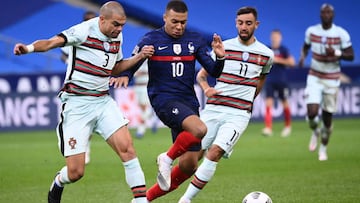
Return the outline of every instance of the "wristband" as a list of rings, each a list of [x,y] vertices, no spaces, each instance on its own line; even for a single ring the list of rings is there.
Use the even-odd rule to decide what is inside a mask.
[[[342,51],[338,49],[337,48],[334,52],[334,55],[338,57],[340,57],[342,55]]]
[[[26,47],[28,51],[28,53],[34,52],[34,45],[32,44],[27,45]]]

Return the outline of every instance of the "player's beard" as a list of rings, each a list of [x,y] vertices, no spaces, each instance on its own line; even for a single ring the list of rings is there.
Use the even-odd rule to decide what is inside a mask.
[[[253,34],[253,32],[250,33],[246,32],[247,35],[242,35],[240,32],[239,35],[240,39],[245,42],[246,42],[252,38]]]

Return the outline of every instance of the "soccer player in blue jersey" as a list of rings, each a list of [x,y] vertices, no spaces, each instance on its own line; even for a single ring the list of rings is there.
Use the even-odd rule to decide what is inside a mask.
[[[159,168],[157,183],[150,188],[147,192],[147,199],[151,201],[175,189],[193,174],[197,167],[199,150],[201,145],[201,140],[207,131],[207,126],[199,119],[199,104],[194,90],[195,72],[195,65],[196,59],[213,77],[218,77],[221,73],[223,68],[225,51],[220,36],[215,34],[213,37],[212,47],[217,59],[213,60],[210,55],[206,41],[199,33],[186,30],[188,15],[187,5],[182,1],[170,1],[167,5],[163,19],[165,23],[163,27],[147,33],[137,45],[134,51],[134,53],[145,45],[153,45],[155,49],[154,55],[148,59],[148,69],[149,73],[148,90],[149,98],[152,106],[160,120],[166,125],[171,128],[173,143],[167,152],[160,154],[157,159]],[[136,70],[136,66],[129,75],[118,86],[126,86],[128,81]],[[179,157],[178,165],[172,167],[172,162]]]
[[[274,63],[271,72],[272,72],[266,80],[265,90],[266,96],[266,106],[264,119],[265,127],[262,132],[264,136],[271,136],[273,132],[272,129],[272,112],[274,104],[274,100],[277,96],[280,100],[283,108],[284,120],[285,125],[281,133],[281,137],[286,137],[290,135],[291,131],[291,113],[290,106],[288,102],[289,90],[287,77],[286,73],[287,69],[295,66],[295,61],[294,57],[290,54],[289,50],[282,43],[282,32],[278,29],[274,29],[271,33],[270,37],[271,43],[269,47],[273,50],[274,54]]]
[[[71,46],[64,87],[59,94],[62,108],[57,130],[59,148],[66,161],[66,165],[56,174],[48,193],[48,203],[60,203],[63,191],[65,185],[76,182],[83,177],[85,170],[85,153],[91,132],[98,132],[121,159],[125,170],[125,179],[132,191],[136,203],[147,203],[146,194],[145,178],[134,148],[131,136],[127,127],[129,121],[125,118],[114,100],[109,94],[109,79],[111,74],[117,75],[121,72],[152,55],[154,47],[145,45],[139,54],[127,59],[123,59],[122,46],[123,42],[122,29],[126,22],[126,17],[124,9],[118,2],[111,1],[104,4],[100,9],[100,16],[73,26],[50,39],[38,40],[28,45],[17,43],[14,48],[14,54],[19,55],[35,52],[42,52],[62,46]]]

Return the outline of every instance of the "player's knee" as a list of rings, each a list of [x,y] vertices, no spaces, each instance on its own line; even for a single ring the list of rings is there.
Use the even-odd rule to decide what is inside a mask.
[[[209,160],[218,162],[221,158],[225,152],[222,148],[217,145],[212,145],[208,151],[206,155],[206,156]]]
[[[195,136],[199,138],[203,138],[207,132],[207,128],[205,124],[202,124],[195,127],[197,128],[193,131],[196,131],[192,134]]]
[[[84,169],[76,168],[72,168],[74,169],[70,169],[68,172],[68,175],[69,179],[71,182],[75,182],[82,178],[84,175]]]

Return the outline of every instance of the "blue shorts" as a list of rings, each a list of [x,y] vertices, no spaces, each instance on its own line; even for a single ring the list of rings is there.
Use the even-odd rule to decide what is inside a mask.
[[[164,105],[158,106],[154,106],[154,110],[161,121],[171,129],[173,143],[176,139],[179,133],[183,131],[182,123],[184,119],[192,115],[196,115],[199,116],[199,107],[195,107],[184,102],[180,101],[169,101]],[[193,146],[187,151],[198,151],[202,148],[200,143],[199,145]]]
[[[266,97],[269,98],[275,98],[276,96],[282,100],[283,101],[288,98],[289,94],[289,89],[287,83],[282,81],[277,81],[279,82],[274,81],[270,81],[266,83],[265,88]]]

